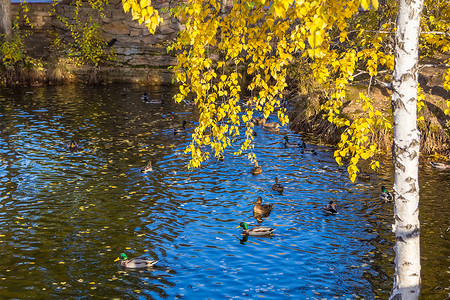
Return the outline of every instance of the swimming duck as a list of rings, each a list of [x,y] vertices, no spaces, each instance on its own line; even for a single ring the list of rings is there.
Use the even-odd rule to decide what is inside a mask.
[[[391,202],[393,199],[392,193],[391,193],[387,191],[385,186],[382,186],[381,188],[382,192],[379,196],[380,200],[384,201],[385,202]]]
[[[263,128],[264,129],[271,132],[279,132],[279,127],[281,125],[275,122],[266,123],[266,119],[264,117],[261,124]]]
[[[302,148],[302,145],[298,143],[292,142],[290,142],[288,136],[285,136],[284,138],[285,142],[284,143],[287,148]]]
[[[123,253],[121,253],[119,257],[114,261],[116,261],[120,260],[119,266],[120,265],[122,267],[132,269],[150,268],[158,262],[157,260],[152,260],[141,258],[136,258],[128,259],[127,255]]]
[[[262,204],[262,197],[258,197],[255,205],[253,208],[254,215],[255,214],[260,214],[264,215],[270,213],[273,207],[273,204]]]
[[[149,99],[148,96],[146,101],[145,99],[145,103],[150,104],[163,104],[163,96],[161,96],[161,99]]]
[[[65,146],[66,148],[66,149],[70,150],[74,150],[78,148],[78,144],[74,141],[72,140],[68,142],[67,142]]]
[[[146,92],[143,92],[145,93],[141,96],[141,100],[146,101],[150,100],[149,99],[149,98]]]
[[[140,169],[140,172],[144,173],[151,172],[153,171],[152,166],[150,161],[148,164]]]
[[[283,193],[284,189],[284,188],[279,182],[278,184],[278,179],[279,178],[275,177],[275,183],[276,184],[272,185],[272,190],[277,191],[281,194]]]
[[[262,168],[259,166],[257,161],[254,162],[254,166],[251,170],[251,172],[253,175],[257,175],[262,173]]]
[[[448,164],[443,163],[439,162],[432,162],[431,160],[430,165],[431,163],[432,167],[443,170],[450,170],[450,160]]]
[[[307,153],[306,154],[318,155],[317,154],[316,150],[312,149],[308,149],[306,144],[303,140],[301,146],[302,148],[301,153],[303,154]]]
[[[186,132],[186,128],[185,126],[187,122],[184,120],[183,119],[182,126],[180,127],[174,128],[174,134],[180,133],[184,133]]]
[[[249,229],[246,223],[242,222],[236,228],[242,227],[243,229],[242,235],[257,236],[263,236],[272,235],[275,230],[274,228],[266,227],[256,227]]]
[[[360,180],[365,181],[370,180],[370,174],[366,172],[359,172],[357,175],[357,176]]]
[[[322,207],[322,211],[327,214],[337,214],[338,212],[336,208],[336,206],[333,201],[330,201],[326,206]]]
[[[251,121],[256,125],[261,125],[263,122],[263,120],[266,120],[262,117],[253,117]]]

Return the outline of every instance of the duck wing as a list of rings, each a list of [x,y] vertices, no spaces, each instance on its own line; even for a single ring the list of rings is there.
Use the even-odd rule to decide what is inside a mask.
[[[121,264],[126,268],[133,269],[147,268],[151,267],[157,263],[159,261],[155,260],[152,260],[140,258],[134,258],[127,261],[125,261]]]
[[[254,236],[261,236],[268,235],[272,234],[275,230],[274,228],[266,227],[255,227],[247,231],[247,234]]]
[[[330,215],[334,214],[338,214],[338,211],[330,207],[324,206],[323,208],[322,206],[322,211],[326,214]]]

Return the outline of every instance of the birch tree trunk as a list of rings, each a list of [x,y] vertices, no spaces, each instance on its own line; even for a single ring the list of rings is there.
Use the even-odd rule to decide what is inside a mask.
[[[424,0],[399,0],[399,6],[395,39],[395,67],[393,75],[393,85],[392,106],[394,121],[394,134],[393,157],[395,177],[394,188],[394,214],[395,218],[393,228],[396,237],[395,254],[395,271],[393,288],[390,299],[400,300],[419,299],[421,281],[420,274],[421,267],[420,262],[420,233],[419,210],[419,193],[418,172],[420,141],[420,133],[417,127],[417,95],[418,73],[418,59],[420,24],[420,18]]]
[[[6,34],[8,37],[11,33],[11,0],[0,0],[0,34]]]

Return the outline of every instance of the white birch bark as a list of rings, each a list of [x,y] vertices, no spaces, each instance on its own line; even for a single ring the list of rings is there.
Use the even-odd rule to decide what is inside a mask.
[[[11,33],[11,0],[0,0],[0,34],[6,34],[8,37]]]
[[[389,299],[402,300],[419,299],[421,278],[420,251],[419,194],[418,171],[420,143],[420,133],[417,127],[417,97],[420,18],[424,0],[399,0],[399,6],[395,39],[395,67],[393,75],[393,86],[392,105],[394,121],[394,133],[393,156],[395,177],[394,188],[394,218],[393,231],[396,237],[395,254],[395,271],[393,288]]]

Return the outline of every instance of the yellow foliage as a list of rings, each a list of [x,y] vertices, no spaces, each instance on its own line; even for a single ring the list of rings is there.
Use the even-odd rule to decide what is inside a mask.
[[[300,61],[304,62],[310,70],[309,77],[319,84],[328,100],[320,106],[329,121],[345,129],[338,147],[334,154],[337,163],[342,165],[344,161],[349,161],[348,170],[351,180],[355,180],[360,160],[372,159],[370,168],[377,168],[380,164],[373,159],[378,147],[369,138],[377,125],[390,131],[392,126],[386,116],[374,109],[370,98],[362,94],[356,99],[363,110],[363,114],[351,120],[341,115],[346,88],[359,74],[367,74],[370,78],[390,73],[394,67],[394,57],[389,42],[395,29],[396,2],[389,2],[384,5],[382,15],[378,16],[379,0],[354,0],[332,1],[300,0],[293,1],[277,0],[270,2],[260,0],[246,1],[235,1],[229,11],[223,10],[222,1],[212,0],[190,0],[170,9],[172,14],[184,22],[185,29],[180,32],[177,39],[169,48],[177,56],[177,65],[173,68],[180,92],[173,98],[178,102],[192,95],[199,111],[199,123],[185,152],[191,154],[190,167],[197,167],[212,154],[216,157],[235,141],[233,137],[245,133],[235,154],[247,152],[250,160],[257,159],[253,152],[253,129],[252,116],[258,114],[267,117],[275,113],[283,125],[289,122],[286,110],[281,104],[286,86],[287,67]],[[131,11],[132,18],[142,22],[153,34],[162,20],[157,10],[152,8],[150,0],[123,0],[124,11]],[[439,18],[433,19],[427,15],[426,26],[431,30],[448,31],[450,13],[442,0],[426,0],[440,10]],[[444,42],[445,35],[426,34],[423,39],[441,50],[448,49],[449,42]],[[242,75],[248,78],[247,89],[252,95],[245,102],[241,97]],[[446,72],[445,87],[450,90],[450,72]],[[420,89],[418,107],[423,106]],[[359,13],[360,6],[366,13]],[[381,22],[374,22],[380,16]]]

